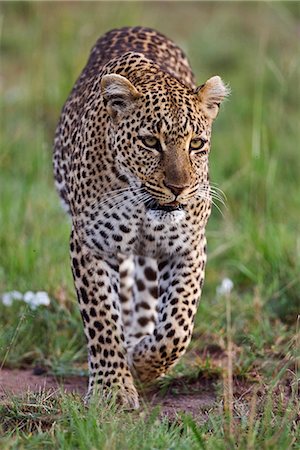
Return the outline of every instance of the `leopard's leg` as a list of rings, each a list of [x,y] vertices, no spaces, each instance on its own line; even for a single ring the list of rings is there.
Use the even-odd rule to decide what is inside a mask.
[[[157,309],[158,303],[158,279],[157,274],[158,270],[157,265],[157,261],[152,258],[139,256],[134,256],[134,281],[132,295],[133,293],[133,309],[131,317],[131,321],[128,327],[128,340],[128,351],[132,350],[137,343],[147,335],[151,335],[153,333],[158,313]]]
[[[120,265],[120,296],[126,344],[128,350],[132,349],[143,337],[153,332],[157,316],[158,294],[157,265],[157,261],[151,258],[139,256],[129,256],[119,255]]]
[[[134,279],[135,268],[134,261],[134,256],[123,255],[119,255],[119,263],[120,285],[120,295],[119,295],[122,314],[124,330],[126,345],[128,348],[129,334],[130,330],[133,319],[132,317],[134,309],[133,291]]]
[[[160,293],[158,319],[152,334],[143,338],[135,347],[130,356],[132,372],[142,381],[149,381],[159,377],[175,364],[185,351],[190,341],[193,329],[193,325],[204,277],[204,270],[206,259],[204,248],[205,241],[203,238],[201,248],[190,252],[186,255],[179,256],[175,255],[158,260]]]
[[[122,404],[131,408],[139,408],[138,396],[128,364],[121,315],[119,296],[119,263],[116,257],[109,256],[98,258],[80,242],[73,229],[71,236],[70,246],[71,252],[72,269],[87,341],[89,360],[89,385],[86,399],[88,400],[93,392],[100,391],[105,395],[110,395],[112,391],[116,390]]]

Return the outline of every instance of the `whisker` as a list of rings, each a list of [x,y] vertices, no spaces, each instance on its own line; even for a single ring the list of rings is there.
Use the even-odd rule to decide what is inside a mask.
[[[219,212],[220,213],[223,218],[224,216],[224,215],[222,211],[218,205],[212,200],[212,203]]]
[[[206,200],[210,201],[213,205],[218,210],[222,216],[223,218],[224,216],[224,215],[222,211],[217,204],[213,199],[212,197],[207,195],[203,195],[203,193],[200,193],[197,197],[202,200]]]
[[[144,200],[149,194],[145,192],[139,192],[135,197],[127,198],[123,199],[115,204],[111,205],[110,206],[110,211],[111,211],[121,206],[126,206],[126,202],[130,201],[130,206],[132,206],[132,204],[139,204],[143,202]]]
[[[105,196],[117,193],[122,193],[128,191],[137,191],[142,190],[145,188],[143,187],[139,187],[129,186],[126,188],[115,189],[107,192],[101,193],[101,196]]]
[[[203,184],[199,186],[198,192],[201,193],[208,193],[212,198],[221,203],[226,207],[226,196],[224,192],[219,188],[214,186],[211,186],[208,182],[207,184]]]
[[[156,202],[156,200],[150,195],[149,194],[149,198],[144,202],[147,207],[149,206],[152,207],[150,206],[155,206]]]
[[[227,207],[223,200],[219,197],[211,194],[212,193],[208,193],[202,192],[200,190],[199,194],[201,198],[202,197],[212,201],[212,202],[216,201],[220,203],[226,208],[228,208]]]
[[[217,195],[213,193],[211,193],[211,197],[215,200],[222,204],[223,206],[227,208],[227,206],[225,200],[226,199],[224,199],[218,195]]]
[[[137,189],[125,189],[124,191],[116,193],[114,194],[113,192],[115,191],[111,191],[111,193],[107,193],[100,196],[102,197],[106,197],[109,196],[109,199],[115,198],[115,197],[124,195],[132,193],[137,193],[141,191],[144,191],[144,188],[139,188]],[[102,200],[105,201],[105,200],[106,199]]]
[[[224,193],[220,190],[216,190],[213,188],[212,187],[211,192],[214,194],[218,196],[220,197],[218,198],[222,198],[225,202],[227,199],[225,193]]]
[[[213,186],[211,186],[213,190],[219,191],[222,196],[226,199],[227,199],[225,192],[219,187],[218,188],[218,184],[213,182],[209,183],[212,185]]]
[[[124,198],[127,196],[131,197],[130,194],[132,194],[137,195],[145,192],[144,188],[139,188],[135,190],[133,189],[127,189],[123,192],[117,193],[114,195],[110,195],[109,198],[103,200],[99,202],[95,202],[92,206],[93,209],[99,208],[103,206],[113,200],[115,201],[119,199],[123,201],[123,200],[127,200]]]

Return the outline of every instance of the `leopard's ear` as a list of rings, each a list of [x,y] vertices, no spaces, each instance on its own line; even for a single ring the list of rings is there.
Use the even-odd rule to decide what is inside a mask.
[[[136,99],[142,96],[128,79],[120,75],[116,74],[107,74],[109,75],[104,75],[101,81],[101,88],[105,104],[108,112],[110,116],[115,120],[125,112],[131,109]]]
[[[201,86],[196,89],[197,94],[204,107],[207,116],[212,119],[215,119],[218,113],[220,105],[225,98],[230,94],[230,88],[223,83],[222,79],[218,76],[214,76],[208,80]]]

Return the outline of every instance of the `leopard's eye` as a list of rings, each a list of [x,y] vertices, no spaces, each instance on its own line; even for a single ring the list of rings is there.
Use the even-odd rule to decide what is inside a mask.
[[[160,151],[160,143],[158,139],[152,136],[144,136],[146,137],[141,137],[141,140],[142,142],[146,147],[155,149],[159,151]]]
[[[155,147],[157,145],[158,141],[155,137],[150,136],[146,137],[148,136],[141,138],[142,141],[144,145],[145,145],[151,148]]]
[[[201,150],[203,148],[207,141],[204,139],[198,138],[194,138],[196,139],[192,139],[190,143],[190,150]]]

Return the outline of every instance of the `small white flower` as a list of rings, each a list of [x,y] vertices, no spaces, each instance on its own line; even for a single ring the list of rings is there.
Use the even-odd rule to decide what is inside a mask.
[[[6,306],[11,306],[14,300],[23,300],[23,294],[18,291],[13,291],[5,293],[2,296],[2,303]]]
[[[24,295],[17,291],[10,291],[12,292],[7,292],[2,295],[2,303],[6,306],[11,306],[14,300],[23,301],[32,309],[36,309],[40,305],[48,306],[50,303],[50,299],[46,291],[41,291],[35,293],[31,291],[27,291]]]
[[[229,295],[231,292],[234,286],[234,284],[232,280],[228,278],[224,278],[221,283],[217,288],[216,291],[218,295]]]
[[[36,309],[38,306],[43,305],[47,306],[50,304],[50,300],[48,295],[46,292],[42,291],[35,293],[31,292],[33,291],[29,291],[24,294],[24,300],[31,308],[32,309]]]
[[[31,291],[27,291],[24,295],[24,302],[30,305],[31,305],[32,301],[33,303],[34,301],[35,294]]]
[[[40,291],[35,294],[35,302],[36,306],[42,305],[47,306],[51,305],[50,304],[50,299],[46,291]]]

